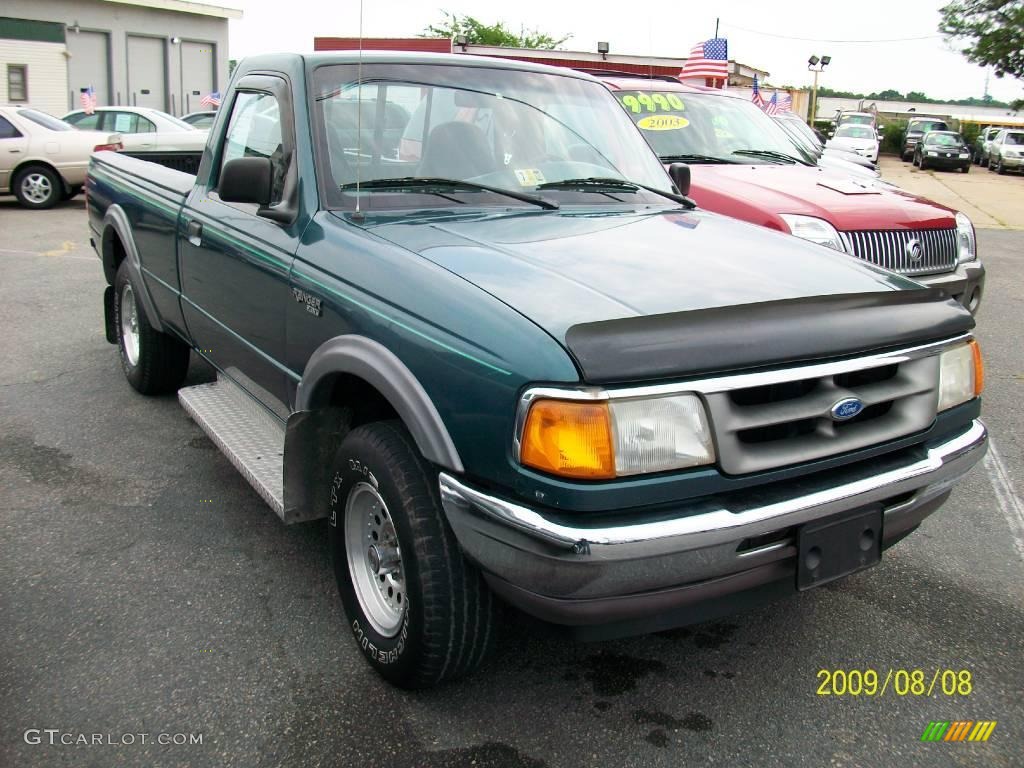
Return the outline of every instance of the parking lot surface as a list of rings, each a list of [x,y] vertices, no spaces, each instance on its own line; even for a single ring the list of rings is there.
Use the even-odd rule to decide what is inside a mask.
[[[496,659],[468,681],[414,694],[385,686],[363,663],[346,629],[329,564],[324,521],[285,528],[171,397],[144,399],[129,387],[103,334],[100,265],[88,245],[83,199],[47,211],[27,212],[0,198],[0,576],[0,766],[471,766],[670,766],[691,765],[1020,766],[1024,740],[1024,587],[1024,547],[1019,490],[1024,487],[1024,389],[1024,231],[979,230],[980,250],[989,272],[978,332],[988,365],[984,412],[997,451],[959,485],[948,504],[872,569],[837,584],[721,621],[639,638],[599,644],[575,644],[520,616],[509,616]],[[940,670],[969,671],[970,692],[898,695],[893,684],[883,696],[819,696],[819,670],[921,670],[927,683]],[[997,720],[988,743],[921,743],[923,729],[933,720]],[[52,745],[25,732],[46,729],[75,736],[101,734],[108,744]],[[160,734],[200,735],[202,744],[158,744]],[[188,383],[211,380],[210,369],[195,363]]]

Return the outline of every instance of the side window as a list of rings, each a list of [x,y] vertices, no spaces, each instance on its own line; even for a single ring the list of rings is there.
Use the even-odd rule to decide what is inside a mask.
[[[83,113],[78,114],[70,116],[65,120],[81,130],[97,130],[100,122],[101,113],[94,113],[90,116]]]
[[[284,181],[287,165],[284,153],[279,105],[277,100],[272,94],[256,92],[239,92],[236,96],[225,137],[221,165],[231,160],[244,157],[266,157],[271,159],[273,165],[272,204],[280,202],[283,194]]]
[[[125,134],[137,133],[137,114],[126,112],[107,112],[104,122],[104,130]]]
[[[0,117],[0,139],[4,139],[17,138],[21,136],[21,134],[5,117]]]
[[[147,118],[140,116],[136,116],[136,130],[133,132],[142,133],[156,133],[156,127],[154,123]]]

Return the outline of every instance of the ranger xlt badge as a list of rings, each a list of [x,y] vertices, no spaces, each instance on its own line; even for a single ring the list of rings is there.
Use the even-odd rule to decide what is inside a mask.
[[[321,304],[322,300],[298,288],[292,287],[293,294],[297,302],[304,303],[307,311],[317,317],[322,315]]]

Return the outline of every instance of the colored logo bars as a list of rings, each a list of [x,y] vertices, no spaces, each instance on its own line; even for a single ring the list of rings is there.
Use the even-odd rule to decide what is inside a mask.
[[[984,742],[988,740],[997,725],[997,721],[931,721],[925,729],[921,737],[921,742],[958,741]]]

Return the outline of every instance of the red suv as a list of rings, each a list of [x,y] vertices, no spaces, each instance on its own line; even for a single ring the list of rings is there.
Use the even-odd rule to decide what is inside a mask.
[[[719,90],[685,85],[676,80],[602,76],[604,81],[665,164],[681,162],[691,166],[690,196],[705,209],[792,234],[850,254],[928,285],[940,287],[975,313],[981,301],[985,271],[978,258],[974,228],[968,216],[880,181],[849,178],[835,171],[817,167],[766,114],[748,100]]]

